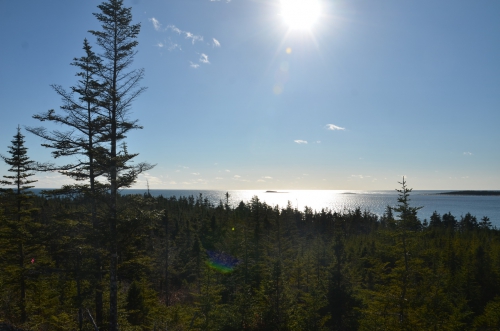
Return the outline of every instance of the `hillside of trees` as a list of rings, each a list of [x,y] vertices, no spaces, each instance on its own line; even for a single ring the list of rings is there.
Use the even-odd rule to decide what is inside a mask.
[[[434,213],[428,222],[418,219],[418,206],[411,205],[410,190],[403,177],[396,208],[388,208],[382,218],[361,209],[338,212],[270,206],[255,198],[234,208],[230,196],[215,206],[201,195],[182,198],[145,195],[120,195],[120,189],[130,187],[141,173],[154,166],[145,162],[133,162],[139,154],[128,152],[126,137],[130,130],[142,129],[137,120],[128,118],[134,100],[146,90],[140,84],[145,70],[132,68],[141,24],[132,24],[131,8],[123,7],[123,0],[110,0],[101,4],[94,15],[102,29],[89,31],[95,42],[84,39],[82,56],[72,59],[78,81],[68,89],[58,85],[51,85],[63,104],[56,110],[52,109],[32,116],[44,125],[25,129],[42,140],[42,146],[50,150],[55,162],[41,163],[30,159],[20,126],[2,158],[9,168],[1,181],[0,202],[0,330],[91,330],[95,331],[182,330],[498,330],[500,326],[500,233],[485,216],[481,221],[469,213],[459,219],[451,215]],[[35,196],[32,192],[35,172],[58,172],[74,180],[73,184]]]
[[[435,213],[427,226],[422,225],[408,200],[409,189],[404,188],[396,211],[389,209],[382,218],[360,209],[338,213],[328,211],[296,210],[290,205],[281,209],[261,203],[257,197],[234,208],[229,207],[230,198],[215,206],[201,196],[176,198],[133,195],[118,196],[117,215],[117,278],[118,282],[117,319],[120,330],[456,330],[497,330],[500,324],[500,234],[486,219],[478,222],[471,214],[456,220],[451,214],[439,215]],[[56,196],[34,196],[24,193],[20,213],[17,209],[18,196],[7,192],[2,195],[2,211],[0,233],[1,274],[0,321],[29,330],[97,330],[106,330],[110,327],[101,316],[109,316],[110,274],[109,234],[105,202],[97,206],[98,227],[93,226],[91,200],[83,194]],[[96,301],[96,291],[102,291],[103,305]]]

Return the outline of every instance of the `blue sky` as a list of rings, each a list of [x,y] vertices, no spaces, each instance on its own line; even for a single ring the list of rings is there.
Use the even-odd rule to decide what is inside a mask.
[[[491,0],[477,1],[444,0],[440,1],[361,0],[341,1],[320,1],[321,15],[308,30],[293,29],[284,21],[280,0],[135,0],[124,2],[132,8],[134,21],[142,24],[134,67],[146,69],[142,85],[149,89],[134,102],[131,118],[137,118],[145,128],[131,133],[127,139],[130,151],[140,153],[136,160],[156,164],[155,168],[139,178],[135,188],[151,187],[168,189],[395,189],[404,174],[413,189],[500,189],[500,2]],[[69,65],[74,57],[82,56],[83,38],[95,41],[87,31],[100,28],[93,15],[101,1],[19,1],[0,1],[0,153],[5,155],[18,126],[38,126],[32,115],[60,107],[61,101],[49,84],[58,84],[68,88],[76,83],[75,68]],[[40,139],[24,131],[31,159],[50,162],[50,152],[42,147]],[[58,187],[68,180],[56,173],[37,174],[37,187]],[[0,164],[0,174],[7,174],[7,165]]]

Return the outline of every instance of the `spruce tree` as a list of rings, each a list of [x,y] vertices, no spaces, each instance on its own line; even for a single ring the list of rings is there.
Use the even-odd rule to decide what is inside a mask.
[[[102,279],[102,268],[101,245],[99,237],[103,237],[100,230],[101,225],[97,215],[97,202],[99,198],[107,188],[106,184],[98,181],[98,178],[104,174],[103,165],[103,151],[106,139],[102,133],[104,119],[99,113],[100,106],[98,98],[102,90],[102,84],[97,80],[101,61],[85,38],[83,45],[84,55],[78,58],[74,58],[71,64],[80,70],[75,74],[78,78],[78,83],[67,91],[60,85],[52,85],[53,90],[62,98],[61,113],[53,110],[32,116],[42,122],[49,122],[63,126],[65,131],[55,130],[49,131],[43,127],[28,127],[27,130],[43,139],[42,146],[52,149],[53,158],[68,157],[73,157],[72,162],[59,166],[53,165],[44,170],[56,170],[77,181],[72,185],[68,185],[52,193],[73,193],[82,194],[89,202],[91,221],[94,232],[86,236],[90,240],[95,252],[96,287],[95,291],[96,321],[98,325],[102,326],[102,318],[103,304],[101,283]]]
[[[9,236],[9,246],[13,247],[17,247],[17,252],[14,250],[10,252],[9,256],[14,255],[17,260],[17,271],[15,273],[19,282],[20,292],[20,319],[22,323],[26,322],[26,275],[25,270],[27,247],[29,237],[31,213],[34,211],[31,207],[30,200],[32,193],[28,190],[34,187],[29,185],[37,181],[29,178],[35,174],[32,172],[36,167],[36,162],[31,160],[27,154],[27,149],[24,145],[24,138],[18,125],[17,132],[8,151],[10,157],[0,155],[6,164],[10,166],[8,170],[13,175],[3,175],[4,180],[0,180],[0,184],[13,187],[9,189],[2,189],[4,209],[6,210],[6,224],[1,234]]]
[[[117,196],[119,187],[129,187],[141,172],[151,168],[150,164],[140,163],[135,166],[130,166],[130,161],[138,154],[129,154],[125,144],[122,144],[122,149],[118,150],[120,141],[122,142],[130,130],[142,128],[137,124],[137,120],[130,120],[127,116],[132,103],[146,88],[138,86],[144,75],[144,69],[129,69],[136,53],[135,48],[138,44],[137,37],[140,31],[140,24],[132,24],[131,8],[124,8],[122,0],[110,0],[98,6],[101,12],[93,14],[101,24],[101,31],[92,30],[88,31],[97,38],[97,45],[101,47],[102,51],[100,55],[99,77],[103,85],[99,98],[100,104],[103,109],[101,114],[105,119],[104,136],[108,143],[105,155],[104,167],[110,185],[109,214],[109,242],[108,251],[110,258],[110,314],[109,321],[110,331],[118,331],[118,319],[117,302],[118,289],[117,268],[118,260],[117,227],[118,216],[117,209]]]

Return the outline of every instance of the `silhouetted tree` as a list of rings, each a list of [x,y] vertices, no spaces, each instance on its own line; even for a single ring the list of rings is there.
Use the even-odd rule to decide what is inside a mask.
[[[97,38],[97,43],[101,48],[99,73],[102,89],[98,97],[104,119],[106,125],[102,129],[104,138],[109,144],[106,149],[104,166],[110,187],[109,214],[109,244],[110,266],[110,331],[118,330],[117,296],[118,292],[117,268],[118,258],[117,235],[117,196],[119,187],[129,187],[141,172],[151,168],[147,163],[140,163],[133,167],[129,163],[137,154],[129,154],[124,143],[119,151],[119,144],[130,130],[142,128],[137,124],[137,120],[130,120],[127,115],[132,103],[146,88],[138,86],[144,75],[144,69],[129,70],[136,53],[135,48],[138,44],[137,37],[140,31],[140,24],[132,24],[131,8],[123,7],[123,0],[110,0],[98,6],[101,12],[93,14],[101,24],[101,31],[92,30],[88,31]]]
[[[26,271],[25,269],[27,248],[29,248],[30,230],[32,218],[31,215],[34,211],[30,202],[32,195],[29,189],[34,187],[29,185],[37,181],[29,178],[35,174],[32,172],[36,167],[36,162],[31,160],[27,154],[27,149],[24,145],[24,138],[18,125],[17,132],[8,151],[10,157],[0,155],[4,162],[11,167],[7,170],[13,175],[3,175],[4,180],[0,180],[0,184],[14,187],[9,189],[2,189],[3,197],[3,207],[5,211],[5,227],[2,233],[6,238],[8,242],[7,247],[10,251],[7,255],[17,261],[17,267],[14,273],[19,283],[20,293],[20,297],[21,323],[26,322]],[[18,252],[11,250],[16,247]]]
[[[50,122],[64,126],[66,131],[53,130],[49,132],[43,127],[31,127],[26,130],[44,139],[42,146],[52,149],[52,154],[54,158],[69,156],[76,156],[71,163],[56,167],[51,165],[48,170],[56,170],[78,182],[73,185],[66,185],[58,192],[65,194],[71,192],[82,194],[90,201],[90,213],[93,232],[90,236],[95,250],[96,289],[95,293],[96,321],[98,325],[102,325],[103,302],[102,295],[102,258],[100,254],[101,246],[99,238],[102,234],[99,228],[101,225],[97,217],[97,201],[106,189],[106,185],[98,181],[98,177],[106,173],[102,167],[105,138],[102,131],[105,124],[104,119],[99,113],[99,97],[103,87],[98,80],[100,60],[94,52],[86,39],[83,44],[84,56],[74,59],[71,64],[79,69],[76,75],[78,79],[78,85],[71,87],[71,92],[66,91],[62,86],[52,84],[52,87],[62,99],[63,104],[61,108],[63,114],[59,114],[52,110],[32,116],[43,122]]]

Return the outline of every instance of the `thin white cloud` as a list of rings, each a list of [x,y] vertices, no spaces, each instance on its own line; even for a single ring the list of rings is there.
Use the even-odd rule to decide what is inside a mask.
[[[210,64],[209,59],[208,61],[208,56],[206,54],[202,53],[200,56],[200,59],[199,60],[201,63]]]
[[[234,178],[240,178],[242,177],[238,175],[234,175]]]
[[[169,51],[172,51],[176,49],[182,50],[181,46],[178,44],[171,41],[170,40],[170,44],[168,48]]]
[[[155,18],[153,17],[148,20],[151,22],[152,22],[153,26],[156,31],[160,31],[161,27],[161,23]]]
[[[193,45],[197,41],[203,41],[203,36],[194,35],[193,33],[189,32],[184,32],[186,39],[191,39]]]
[[[219,180],[223,180],[223,178],[221,177],[217,177],[214,179]]]
[[[196,176],[200,175],[200,173],[191,173],[191,174]]]
[[[186,40],[190,41],[193,46],[200,41],[203,45],[208,46],[213,48],[217,47],[221,47],[220,41],[215,38],[211,38],[207,43],[203,43],[204,39],[203,35],[198,35],[192,32],[185,30],[183,30],[172,24],[170,24],[163,28],[162,24],[154,17],[148,20],[152,23],[156,31],[165,32],[172,32],[182,37]],[[169,35],[168,40],[164,40],[155,44],[154,46],[160,48],[160,49],[165,48],[171,51],[184,49],[180,46],[184,43],[180,39],[174,35]],[[210,64],[210,62],[207,53],[197,52],[199,56],[198,61],[190,62],[190,67],[196,69],[200,67],[200,63],[205,64]],[[197,45],[196,48],[201,47]]]
[[[351,175],[351,177],[360,178],[358,179],[363,179],[364,178],[363,175]]]
[[[270,176],[266,176],[263,178],[268,179],[272,179],[272,177]]]
[[[317,144],[321,144],[321,141],[316,141]]]
[[[257,182],[266,182],[266,181],[262,179],[258,179]]]
[[[226,169],[225,172],[230,172],[230,170]]]
[[[170,29],[174,32],[179,33],[177,34],[182,34],[182,30],[181,30],[174,25],[168,25],[166,29]]]
[[[294,140],[295,143],[300,144],[307,144],[308,142],[304,140]]]
[[[470,152],[463,152],[463,155],[465,155],[469,156],[474,155]]]
[[[327,124],[326,127],[329,130],[345,130],[345,128],[332,124]]]
[[[180,35],[184,35],[186,39],[190,39],[193,45],[194,43],[198,41],[203,41],[203,36],[193,34],[192,32],[186,31],[180,29],[174,25],[168,25],[166,28],[166,30],[170,29],[172,31]]]

